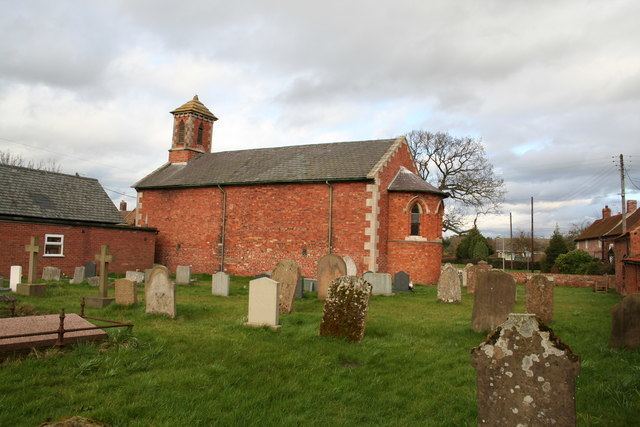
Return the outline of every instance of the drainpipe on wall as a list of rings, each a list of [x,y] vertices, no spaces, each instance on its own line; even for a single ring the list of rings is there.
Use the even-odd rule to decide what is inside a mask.
[[[325,181],[328,187],[329,193],[329,197],[328,220],[328,253],[331,254],[332,252],[332,216],[333,194],[333,188],[329,181]]]
[[[222,210],[221,233],[220,244],[221,250],[220,271],[224,271],[225,246],[225,242],[226,210],[226,193],[224,189],[219,185],[218,186],[222,194]]]

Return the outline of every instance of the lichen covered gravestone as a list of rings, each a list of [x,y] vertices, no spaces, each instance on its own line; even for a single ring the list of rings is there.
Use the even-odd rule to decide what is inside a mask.
[[[296,289],[301,277],[301,273],[299,265],[294,260],[283,260],[277,264],[272,273],[272,279],[280,284],[279,293],[279,305],[280,313],[291,313],[295,299]]]
[[[447,263],[442,270],[437,287],[437,300],[448,303],[459,303],[461,300],[461,288],[460,281],[457,269],[450,264]]]
[[[229,277],[225,272],[220,271],[212,275],[212,294],[214,295],[227,297],[229,294]]]
[[[332,281],[337,278],[346,275],[346,265],[343,258],[332,254],[328,254],[318,260],[317,267],[317,291],[319,299],[326,299],[329,286]]]
[[[145,312],[149,314],[164,314],[174,319],[176,315],[176,285],[169,279],[169,272],[167,268],[163,266],[157,266],[153,268],[148,281],[145,285]]]
[[[60,281],[60,277],[61,273],[60,268],[49,266],[43,268],[42,279],[42,280],[47,281]]]
[[[477,278],[477,284],[474,297],[474,302],[472,316],[472,326],[474,331],[478,332],[487,331],[491,331],[504,322],[512,311],[515,304],[516,296],[516,286],[515,281],[512,276],[504,272],[498,270],[478,271]]]
[[[545,323],[550,323],[553,319],[553,305],[554,301],[553,294],[554,283],[550,281],[543,275],[537,274],[527,281],[525,287],[526,309],[528,313],[534,314]]]
[[[371,292],[372,285],[362,278],[351,276],[343,276],[334,280],[330,285],[329,294],[324,305],[323,316],[320,328],[320,336],[327,336],[342,337],[352,341],[360,341],[364,336],[367,312],[369,299]]]
[[[144,272],[138,271],[126,271],[126,273],[125,278],[135,283],[143,283],[145,278],[145,276]]]
[[[632,294],[626,296],[617,304],[613,307],[611,312],[612,318],[612,328],[609,346],[616,348],[622,348],[635,349],[640,348],[640,294]]]
[[[131,305],[137,302],[136,288],[135,284],[132,280],[126,279],[119,279],[114,282],[115,292],[115,303],[119,305]]]
[[[559,340],[554,333],[531,314],[512,314],[482,344],[472,350],[472,361],[477,377],[477,393],[478,425],[503,425],[507,426],[526,425],[534,426],[539,425],[576,426],[575,386],[580,367],[579,357],[572,353],[571,349]]]
[[[363,274],[363,279],[370,283],[372,286],[372,295],[392,295],[392,278],[390,274],[386,273],[379,273],[367,272]]]
[[[190,284],[191,276],[191,266],[182,266],[178,265],[176,271],[176,284],[181,285],[188,285]]]
[[[400,292],[406,292],[410,291],[410,278],[409,274],[403,271],[400,271],[394,274],[393,281],[393,290]]]
[[[267,326],[273,329],[279,328],[279,283],[267,277],[257,278],[249,282],[249,292],[248,315],[247,326],[258,327]]]

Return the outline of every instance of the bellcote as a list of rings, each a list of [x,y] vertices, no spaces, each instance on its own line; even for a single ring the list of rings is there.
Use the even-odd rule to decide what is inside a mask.
[[[169,155],[169,163],[185,163],[202,153],[211,153],[213,123],[219,119],[199,100],[197,94],[191,100],[170,112],[174,117],[172,144]]]

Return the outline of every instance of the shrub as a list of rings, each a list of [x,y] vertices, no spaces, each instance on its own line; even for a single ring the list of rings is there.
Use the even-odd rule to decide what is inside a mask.
[[[599,274],[601,270],[600,264],[602,264],[586,252],[581,250],[572,250],[574,251],[559,255],[556,259],[554,266],[560,273],[567,274]]]
[[[485,237],[481,234],[477,228],[473,228],[462,240],[456,250],[456,256],[458,260],[472,260],[476,262],[479,260],[486,260],[489,255],[493,253]]]
[[[554,265],[557,257],[568,252],[569,251],[566,244],[565,240],[559,231],[557,225],[550,240],[549,245],[545,250],[545,259],[541,263],[543,271],[549,272]]]

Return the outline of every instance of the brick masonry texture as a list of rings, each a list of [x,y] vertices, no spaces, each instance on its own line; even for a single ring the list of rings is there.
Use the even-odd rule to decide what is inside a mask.
[[[619,239],[615,241],[614,247],[616,282],[616,288],[619,293],[624,295],[636,293],[640,292],[640,266],[622,263],[623,258],[627,257],[636,258],[640,258],[640,226],[630,230],[627,238]]]
[[[601,285],[606,285],[610,288],[614,288],[614,276],[598,275],[584,275],[562,274],[542,274],[551,280],[552,279],[555,286],[575,287],[586,288],[593,288],[596,284]],[[524,272],[508,272],[515,279],[517,283],[525,283],[528,276],[532,273]]]
[[[37,237],[40,250],[38,257],[36,272],[39,279],[45,266],[52,266],[60,268],[62,273],[68,276],[73,276],[75,267],[83,265],[90,260],[94,260],[94,256],[99,253],[102,244],[108,244],[110,251],[114,256],[114,261],[110,265],[110,272],[121,273],[131,270],[150,268],[154,261],[154,248],[156,240],[156,232],[132,229],[127,230],[93,226],[80,226],[34,223],[11,221],[0,221],[0,236],[2,236],[0,247],[0,275],[9,277],[10,265],[22,265],[24,274],[28,266],[28,254],[25,250],[25,245],[28,244],[31,236]],[[43,257],[45,234],[64,234],[64,257]]]

